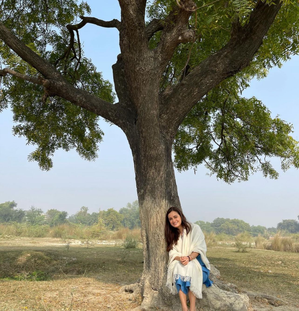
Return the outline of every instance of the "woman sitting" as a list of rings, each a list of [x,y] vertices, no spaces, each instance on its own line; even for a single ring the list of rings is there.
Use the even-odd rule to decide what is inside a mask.
[[[167,281],[166,285],[170,290],[172,294],[179,294],[180,299],[183,311],[187,311],[187,295],[188,293],[190,304],[190,311],[196,311],[196,298],[202,298],[202,285],[204,284],[208,287],[212,285],[212,281],[209,279],[210,265],[206,255],[207,249],[203,232],[197,224],[190,224],[180,209],[175,207],[172,207],[168,209],[166,216],[165,229],[165,236],[167,243],[167,250],[169,253],[169,261],[168,266]]]

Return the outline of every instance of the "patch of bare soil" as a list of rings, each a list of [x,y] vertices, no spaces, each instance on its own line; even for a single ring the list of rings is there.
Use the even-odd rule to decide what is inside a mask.
[[[1,299],[0,304],[0,310],[6,311],[33,310],[60,311],[73,310],[71,311],[104,310],[112,310],[116,311],[131,310],[140,305],[140,300],[131,294],[120,291],[121,286],[107,283],[103,283],[92,278],[86,278],[85,277],[68,279],[42,282],[10,281],[1,281],[0,284]]]

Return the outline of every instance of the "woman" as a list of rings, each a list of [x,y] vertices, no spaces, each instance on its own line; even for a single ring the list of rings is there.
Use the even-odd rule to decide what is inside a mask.
[[[202,231],[198,225],[189,223],[180,209],[175,207],[170,207],[166,213],[165,232],[165,236],[167,243],[167,250],[169,253],[169,258],[167,278],[167,286],[170,290],[172,294],[178,293],[179,295],[183,311],[187,311],[187,295],[188,293],[190,304],[190,311],[195,311],[196,298],[202,298],[202,284],[204,284],[208,287],[212,285],[212,281],[209,279],[210,265],[206,255],[206,245],[204,235]]]

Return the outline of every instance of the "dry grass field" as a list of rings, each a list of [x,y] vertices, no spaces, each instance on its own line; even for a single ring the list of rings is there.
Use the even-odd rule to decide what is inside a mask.
[[[251,248],[244,252],[237,252],[235,248],[229,247],[210,247],[208,253],[209,260],[221,271],[221,277],[223,281],[233,283],[241,290],[248,293],[273,296],[277,299],[277,304],[283,304],[285,311],[287,305],[293,306],[295,310],[299,310],[299,253],[280,252],[269,250],[264,250]]]
[[[140,277],[142,270],[142,249],[125,249],[120,246],[105,246],[95,243],[82,244],[74,241],[68,247],[66,243],[60,239],[36,238],[10,238],[0,240],[0,310],[14,311],[25,310],[63,311],[68,310],[78,311],[101,310],[132,310],[141,303],[130,294],[120,291],[121,286],[136,282]],[[208,255],[211,262],[221,271],[222,279],[227,282],[233,283],[242,291],[267,294],[277,297],[283,306],[277,308],[260,301],[253,300],[253,310],[299,310],[299,254],[250,249],[247,253],[238,253],[234,248],[222,247],[210,247]]]

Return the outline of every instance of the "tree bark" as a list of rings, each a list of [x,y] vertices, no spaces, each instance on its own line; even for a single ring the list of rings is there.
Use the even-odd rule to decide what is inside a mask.
[[[143,308],[147,309],[152,306],[164,305],[163,299],[165,298],[165,279],[167,264],[167,256],[164,235],[165,216],[167,209],[171,206],[180,206],[171,155],[171,143],[163,138],[163,134],[160,132],[160,139],[155,139],[154,143],[151,138],[151,133],[145,137],[140,137],[136,140],[130,141],[134,162],[137,190],[140,209],[140,213],[144,259],[144,268],[140,284],[143,298]],[[150,145],[147,140],[151,141]]]

